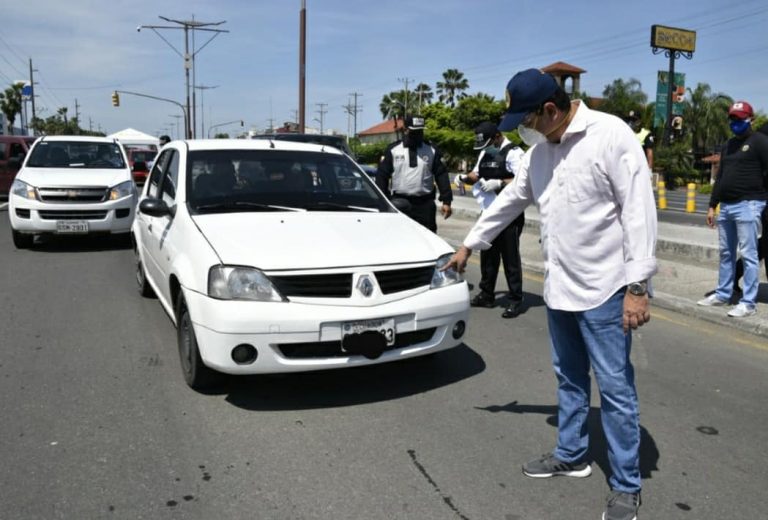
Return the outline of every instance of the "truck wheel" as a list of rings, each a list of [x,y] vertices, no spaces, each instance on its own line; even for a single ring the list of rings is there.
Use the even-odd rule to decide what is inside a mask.
[[[20,233],[19,231],[12,230],[13,243],[17,249],[27,249],[32,247],[34,239],[34,235]]]

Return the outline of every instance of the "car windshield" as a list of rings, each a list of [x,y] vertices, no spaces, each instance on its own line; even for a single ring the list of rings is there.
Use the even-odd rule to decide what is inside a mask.
[[[377,190],[370,179],[346,156],[331,153],[272,150],[217,150],[189,152],[187,174],[187,200],[192,212],[199,213],[246,211],[340,211],[385,212],[394,211]]]
[[[30,168],[83,168],[106,169],[119,169],[125,167],[123,156],[118,145],[114,143],[75,141],[41,141],[33,149],[26,166]]]
[[[282,133],[278,134],[254,136],[255,139],[263,139],[278,140],[307,143],[331,146],[344,152],[351,156],[351,151],[344,138],[336,135],[311,134]]]

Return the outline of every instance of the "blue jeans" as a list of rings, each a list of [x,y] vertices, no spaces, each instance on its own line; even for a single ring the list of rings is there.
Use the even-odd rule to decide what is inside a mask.
[[[634,370],[630,360],[631,333],[624,334],[622,321],[625,290],[620,290],[599,307],[587,311],[571,312],[548,309],[548,323],[552,346],[553,365],[558,381],[558,440],[554,456],[565,462],[576,463],[586,461],[589,442],[587,421],[590,405],[590,365],[592,366],[600,393],[602,424],[608,448],[608,457],[612,473],[609,482],[612,489],[629,493],[639,492],[641,487],[639,460],[640,435],[638,401],[634,378]]]
[[[729,301],[732,295],[735,269],[737,258],[737,248],[741,255],[744,267],[743,284],[743,294],[739,302],[744,304],[751,308],[755,308],[759,282],[758,236],[761,223],[761,214],[766,204],[766,201],[743,201],[735,203],[721,203],[720,210],[717,220],[719,235],[720,262],[719,267],[718,286],[716,290],[717,298],[724,301]]]

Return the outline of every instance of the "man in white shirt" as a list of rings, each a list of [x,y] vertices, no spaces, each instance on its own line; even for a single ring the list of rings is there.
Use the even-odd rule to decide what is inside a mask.
[[[541,218],[541,242],[545,265],[544,298],[546,302],[554,368],[558,381],[558,439],[554,452],[522,466],[526,476],[543,478],[557,475],[585,477],[591,474],[588,446],[587,418],[590,404],[590,364],[593,368],[601,398],[601,418],[608,447],[608,457],[612,472],[609,481],[611,488],[603,520],[634,520],[640,504],[641,480],[639,466],[640,433],[634,371],[630,359],[631,331],[650,320],[647,282],[655,272],[656,212],[647,161],[635,136],[622,119],[589,109],[581,101],[571,101],[552,76],[533,68],[517,73],[507,84],[507,111],[499,129],[518,128],[521,138],[532,147],[526,154],[514,183],[506,187],[473,227],[447,267],[463,272],[472,249],[487,249],[496,235],[530,204],[536,204]]]
[[[488,121],[482,123],[475,128],[476,139],[474,150],[481,150],[477,162],[470,174],[457,176],[456,184],[465,183],[473,185],[472,192],[483,211],[487,210],[504,187],[512,181],[519,166],[524,152],[505,137],[494,123]],[[507,306],[502,314],[502,318],[513,318],[519,315],[522,310],[523,297],[522,278],[522,266],[519,248],[519,241],[525,222],[523,213],[495,237],[490,248],[481,251],[481,279],[479,285],[480,292],[470,301],[472,306],[491,308],[495,306],[495,289],[500,265],[502,261],[508,289]]]

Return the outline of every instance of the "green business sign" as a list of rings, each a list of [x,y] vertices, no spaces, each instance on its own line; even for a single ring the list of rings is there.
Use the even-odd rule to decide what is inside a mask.
[[[669,75],[669,71],[658,71],[657,80],[657,87],[655,111],[654,122],[654,127],[664,127],[667,113],[667,104],[669,88],[669,83],[668,79]],[[672,86],[672,102],[673,100],[672,113],[673,116],[682,115],[685,92],[685,73],[674,73],[674,82]]]

